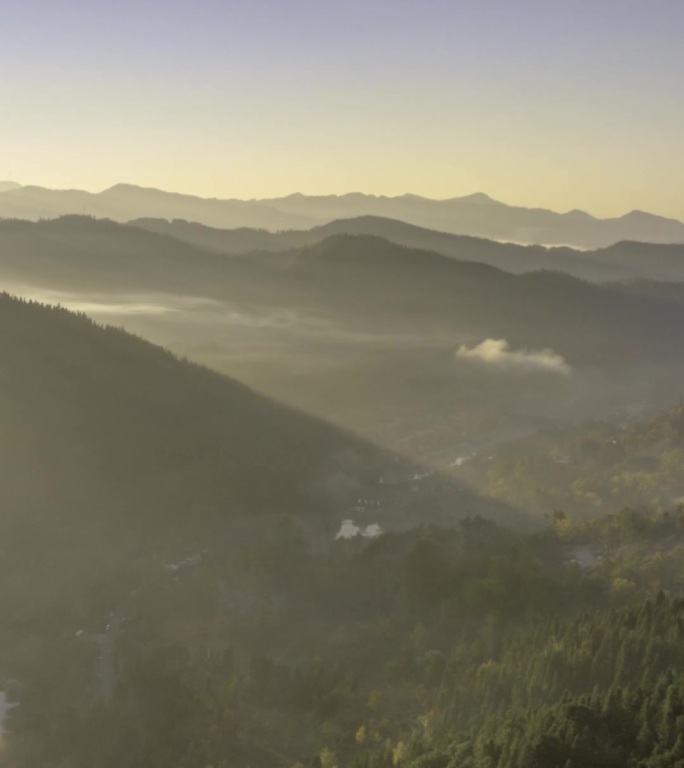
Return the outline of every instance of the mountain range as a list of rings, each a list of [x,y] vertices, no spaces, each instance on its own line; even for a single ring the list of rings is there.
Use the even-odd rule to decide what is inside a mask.
[[[684,305],[654,290],[652,283],[596,285],[559,272],[541,271],[517,275],[486,264],[467,261],[365,235],[333,235],[306,247],[233,256],[132,225],[77,216],[38,222],[0,221],[0,280],[17,293],[88,312],[236,378],[270,396],[330,420],[380,444],[424,460],[450,463],[489,440],[526,432],[552,420],[586,417],[625,407],[638,408],[669,403],[675,395],[682,365],[679,350],[684,340]]]
[[[167,234],[203,249],[231,254],[249,253],[255,251],[281,251],[309,246],[333,235],[368,235],[382,238],[407,247],[433,251],[461,260],[485,263],[513,273],[547,270],[559,271],[595,282],[644,278],[660,281],[684,281],[684,244],[663,244],[623,241],[607,247],[594,250],[580,250],[567,247],[549,247],[507,243],[428,229],[397,220],[373,216],[362,216],[357,218],[340,219],[306,230],[278,232],[247,228],[219,229],[184,220],[142,219],[130,221],[133,225],[162,234]]]
[[[254,227],[271,231],[310,228],[338,219],[372,215],[399,220],[422,227],[452,233],[523,243],[577,246],[583,248],[604,247],[622,240],[668,243],[684,242],[684,223],[641,211],[633,211],[619,218],[600,219],[578,210],[561,213],[546,210],[507,205],[480,193],[443,200],[435,200],[414,195],[390,197],[353,193],[345,195],[309,196],[299,194],[261,200],[208,199],[127,184],[118,184],[99,193],[92,193],[80,190],[54,190],[36,186],[18,186],[12,182],[4,182],[0,188],[0,217],[35,219],[78,213],[124,221],[136,218],[184,219],[219,228]]]
[[[351,330],[447,333],[455,343],[469,343],[480,338],[507,337],[514,345],[532,348],[552,347],[573,361],[618,361],[628,348],[645,358],[670,357],[672,334],[678,334],[680,306],[616,286],[595,284],[548,269],[516,275],[491,265],[452,258],[430,250],[408,247],[376,236],[339,234],[327,236],[313,244],[280,252],[262,251],[248,257],[220,254],[170,236],[124,224],[76,216],[41,222],[0,221],[0,276],[7,285],[31,286],[51,290],[115,295],[154,292],[232,302],[270,312],[274,310],[307,311],[341,321]]]

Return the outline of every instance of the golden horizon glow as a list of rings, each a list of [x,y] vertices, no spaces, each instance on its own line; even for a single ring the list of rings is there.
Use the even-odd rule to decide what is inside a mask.
[[[206,197],[249,199],[281,197],[290,194],[342,194],[353,192],[392,196],[408,193],[439,199],[481,192],[508,204],[562,211],[581,209],[599,217],[619,216],[634,209],[684,219],[684,102],[680,95],[684,56],[678,32],[684,26],[684,4],[677,0],[651,0],[648,6],[608,0],[600,6],[582,2],[569,7],[522,0],[513,7],[503,0],[478,4],[429,0],[420,7],[406,0],[352,0],[343,7],[295,0],[287,5],[268,0],[245,3],[200,0],[191,8],[172,1],[161,17],[151,0],[124,0],[115,8],[99,0],[29,0],[8,10],[7,42],[0,59],[11,76],[0,82],[0,102],[5,108],[0,133],[0,174],[23,184],[100,191],[121,182]]]

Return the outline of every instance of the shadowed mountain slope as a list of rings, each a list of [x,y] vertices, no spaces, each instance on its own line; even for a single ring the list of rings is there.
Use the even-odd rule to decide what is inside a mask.
[[[0,295],[0,401],[3,439],[0,449],[3,470],[2,507],[23,527],[28,509],[36,512],[51,529],[68,528],[69,520],[115,527],[133,525],[191,528],[241,515],[291,515],[310,524],[312,531],[333,531],[361,494],[382,495],[382,475],[411,478],[418,468],[333,427],[267,399],[230,379],[172,356],[169,352],[115,329],[97,326],[84,316],[15,299]],[[391,508],[379,507],[374,513],[383,525],[405,525],[415,500],[404,506],[393,498]],[[460,495],[463,515],[478,510],[477,501]],[[449,498],[448,488],[435,481],[434,487]],[[440,503],[430,509],[439,515]]]
[[[684,282],[662,282],[644,279],[635,279],[615,282],[608,284],[614,289],[627,293],[646,297],[663,302],[684,303]]]
[[[680,309],[643,296],[632,296],[560,273],[542,271],[519,275],[513,275],[488,265],[457,261],[432,252],[401,247],[382,239],[362,236],[336,236],[304,249],[271,257],[271,263],[281,269],[286,279],[306,286],[311,296],[326,294],[328,305],[334,308],[343,307],[350,318],[375,318],[380,324],[407,329],[426,322],[469,338],[505,337],[517,346],[553,347],[576,361],[616,361],[625,354],[656,358],[669,356],[673,351],[665,334],[679,334]]]
[[[0,220],[0,274],[7,284],[14,282],[62,290],[97,290],[105,287],[112,292],[130,290],[133,286],[139,290],[172,290],[183,292],[188,288],[210,283],[211,275],[225,263],[225,259],[172,237],[123,226],[110,220],[98,220],[85,216],[66,216],[37,222],[18,220]],[[195,277],[188,286],[187,281],[194,270]]]
[[[342,219],[308,230],[275,233],[251,229],[221,230],[182,220],[146,219],[133,220],[131,224],[159,233],[170,235],[202,248],[230,254],[248,253],[254,251],[277,251],[305,247],[335,234],[369,235],[383,238],[408,247],[434,251],[461,260],[485,263],[513,273],[522,273],[541,269],[559,271],[596,282],[641,277],[659,280],[684,280],[684,245],[665,245],[622,241],[604,249],[585,251],[559,247],[525,246],[435,231],[396,220],[372,216],[363,217]]]

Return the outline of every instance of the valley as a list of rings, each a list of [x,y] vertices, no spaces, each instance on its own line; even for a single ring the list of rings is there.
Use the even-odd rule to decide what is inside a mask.
[[[0,646],[6,749],[0,764],[160,768],[313,766],[317,768],[490,768],[494,765],[556,768],[548,749],[584,756],[600,747],[566,736],[575,718],[622,717],[629,734],[662,715],[628,719],[612,691],[660,711],[682,683],[680,653],[684,482],[681,444],[684,306],[677,298],[678,283],[653,280],[650,262],[634,281],[585,279],[560,271],[513,271],[363,233],[323,233],[322,239],[232,253],[168,228],[69,216],[40,222],[0,221],[0,456],[0,536],[3,543]],[[643,754],[676,754],[671,732],[640,740]],[[622,766],[621,732],[606,731],[607,766]],[[528,250],[492,244],[504,261]],[[632,679],[644,653],[649,659],[638,689]],[[581,271],[590,255],[566,251]],[[527,723],[511,741],[511,722]]]

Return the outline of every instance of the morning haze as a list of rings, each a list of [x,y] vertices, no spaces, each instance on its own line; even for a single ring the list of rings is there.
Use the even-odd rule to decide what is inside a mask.
[[[583,2],[402,0],[199,2],[27,0],[3,11],[0,212],[0,768],[682,768],[684,756],[684,220],[681,83],[684,6],[673,0]]]
[[[680,73],[684,65],[680,37],[684,13],[678,0],[579,2],[556,6],[534,0],[483,2],[355,2],[343,4],[262,0],[250,3],[205,0],[201,4],[169,3],[162,14],[151,0],[111,4],[75,0],[31,0],[7,9],[2,60],[13,76],[3,81],[5,165],[24,183],[99,191],[121,181],[207,196],[244,198],[359,191],[391,195],[410,192],[440,199],[482,191],[513,204],[567,210],[580,207],[602,217],[642,209],[681,219],[683,206],[678,178],[682,175]]]

